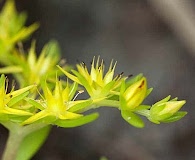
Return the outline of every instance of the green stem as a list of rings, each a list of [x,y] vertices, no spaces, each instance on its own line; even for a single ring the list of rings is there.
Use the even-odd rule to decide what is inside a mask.
[[[4,122],[6,123],[1,123],[9,130],[9,134],[5,149],[3,155],[2,160],[15,160],[17,155],[18,150],[24,138],[29,134],[46,126],[47,125],[39,124],[33,124],[26,126],[21,126],[15,123],[9,122]]]
[[[148,117],[150,116],[150,114],[149,110],[138,110],[134,112],[143,116]]]
[[[109,107],[118,108],[119,110],[120,105],[119,101],[113,100],[93,100],[93,103],[90,105],[79,110],[78,113],[82,113],[92,109],[95,109],[101,107]]]
[[[9,132],[9,136],[7,142],[5,150],[3,154],[2,160],[12,160],[16,159],[17,152],[22,141],[24,137],[21,135],[17,134],[14,132]]]
[[[102,107],[108,107],[119,108],[120,104],[119,101],[113,100],[103,100],[99,101],[96,102],[95,100],[92,105],[89,106],[84,108],[85,109],[80,110],[80,114],[81,113],[88,111],[88,110],[97,108]]]
[[[120,104],[119,101],[113,100],[103,100],[101,101],[100,101],[96,103],[94,103],[98,106],[103,106],[110,107],[119,108]]]

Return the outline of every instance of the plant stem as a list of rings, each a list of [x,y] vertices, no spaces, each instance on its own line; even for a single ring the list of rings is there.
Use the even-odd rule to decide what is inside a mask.
[[[15,132],[10,131],[9,134],[9,135],[6,146],[5,151],[4,151],[2,160],[14,160],[16,158],[17,152],[22,141],[24,137],[23,136],[23,135],[15,133]]]
[[[20,126],[19,124],[10,122],[6,122],[1,124],[3,125],[9,130],[9,134],[5,149],[2,158],[2,160],[15,160],[18,152],[18,150],[21,144],[25,137],[29,134],[46,126],[45,124],[33,124],[25,126]]]
[[[119,108],[120,104],[119,101],[113,100],[103,100],[96,103],[97,106],[103,106],[110,107]]]
[[[149,114],[149,110],[139,110],[134,112],[136,113],[146,117],[149,117],[150,113]]]
[[[80,114],[81,113],[85,112],[91,109],[95,109],[101,107],[108,107],[119,108],[120,104],[119,105],[119,101],[113,100],[100,100],[102,101],[98,101],[96,102],[95,100],[93,104],[89,106],[84,108],[85,109],[80,110]]]

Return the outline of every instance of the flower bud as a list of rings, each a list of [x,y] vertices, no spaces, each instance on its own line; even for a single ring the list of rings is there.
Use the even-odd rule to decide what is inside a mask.
[[[147,118],[151,121],[158,124],[161,122],[171,122],[176,121],[180,119],[187,114],[185,113],[187,112],[178,112],[180,109],[186,102],[185,100],[177,101],[177,98],[169,101],[170,97],[170,95],[162,100],[156,103],[151,107],[150,112],[150,116]]]
[[[146,78],[144,77],[142,78],[138,81],[134,83],[127,88],[126,89],[122,94],[121,92],[121,98],[120,96],[121,101],[121,105],[122,109],[126,110],[130,110],[134,109],[141,104],[145,97],[146,97],[147,89],[147,85]]]

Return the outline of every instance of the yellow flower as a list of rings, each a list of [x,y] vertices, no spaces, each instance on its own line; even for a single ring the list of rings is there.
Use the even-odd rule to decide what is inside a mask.
[[[29,27],[25,27],[24,25],[27,17],[25,13],[17,13],[15,6],[15,2],[12,0],[7,0],[0,14],[0,51],[1,49],[0,56],[0,61],[3,63],[10,63],[8,58],[7,58],[10,50],[13,49],[14,45],[18,42],[20,42],[26,38],[30,35],[37,29],[39,25],[35,23],[35,24],[30,25]]]
[[[41,80],[45,79],[46,75],[48,80],[56,81],[55,80],[55,76],[58,69],[56,66],[60,59],[58,42],[52,41],[45,45],[41,52],[42,53],[38,56],[36,55],[35,46],[35,41],[33,41],[30,49],[28,54],[22,54],[16,50],[15,50],[14,54],[9,55],[10,64],[9,65],[2,68],[0,68],[0,73],[10,73],[14,74],[21,87],[24,87],[30,84],[35,84],[39,87]]]
[[[116,65],[116,61],[113,65],[113,61],[111,61],[108,71],[104,74],[104,69],[105,67],[102,59],[101,63],[99,56],[95,65],[95,56],[92,62],[91,67],[90,73],[88,70],[86,66],[83,62],[79,64],[77,64],[77,72],[76,70],[72,70],[72,74],[64,70],[60,67],[58,65],[58,67],[67,77],[81,85],[84,86],[91,98],[92,99],[94,100],[103,99],[107,97],[112,93],[112,95],[115,94],[115,90],[119,87],[123,79],[127,78],[121,78],[121,75],[118,75],[118,76],[114,78],[114,72]]]
[[[35,41],[33,41],[29,52],[27,55],[16,52],[14,56],[13,54],[13,62],[15,66],[19,66],[21,71],[20,72],[22,73],[17,74],[16,78],[22,86],[21,87],[31,84],[37,84],[38,87],[40,83],[47,75],[48,80],[51,76],[54,80],[55,82],[55,75],[57,70],[56,65],[58,62],[60,57],[59,54],[59,48],[57,42],[53,41],[49,42],[47,45],[46,44],[42,50],[40,55],[38,56],[36,56],[35,47]]]
[[[84,102],[86,105],[89,103],[85,103],[86,101],[82,100],[75,101],[71,101],[76,91],[77,87],[76,83],[73,84],[73,86],[69,87],[68,82],[65,89],[62,88],[62,85],[60,81],[56,80],[56,84],[55,88],[53,92],[49,89],[46,83],[45,84],[43,87],[44,96],[45,100],[39,103],[36,101],[31,99],[29,102],[30,103],[36,106],[40,111],[26,120],[22,123],[23,125],[33,123],[38,121],[41,120],[42,122],[55,124],[55,121],[60,120],[67,120],[76,119],[83,116],[84,115],[68,111],[72,107],[78,105],[78,104],[83,105]]]
[[[10,115],[19,116],[29,116],[33,114],[27,111],[23,110],[22,111],[22,106],[21,109],[12,108],[15,104],[24,99],[28,94],[30,89],[34,87],[34,85],[29,86],[22,89],[21,89],[14,91],[12,90],[10,93],[6,94],[7,90],[6,81],[6,79],[4,75],[1,75],[0,80],[0,120],[9,120],[10,116]]]

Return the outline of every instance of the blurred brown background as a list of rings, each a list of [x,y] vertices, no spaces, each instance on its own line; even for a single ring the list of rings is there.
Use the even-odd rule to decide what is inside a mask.
[[[20,0],[16,1],[18,9],[27,11],[29,17],[27,25],[37,21],[41,24],[40,28],[32,37],[37,39],[37,46],[39,51],[50,39],[55,39],[59,41],[63,56],[69,64],[75,64],[77,60],[84,61],[89,64],[94,55],[100,55],[108,65],[111,58],[118,61],[116,73],[124,72],[126,75],[133,74],[135,75],[141,72],[148,78],[149,86],[154,88],[153,92],[145,102],[150,104],[170,94],[174,97],[177,96],[181,99],[186,99],[187,103],[183,109],[189,112],[185,118],[177,122],[170,124],[155,125],[146,121],[146,127],[142,129],[133,128],[122,119],[118,110],[107,108],[100,108],[100,118],[96,121],[92,123],[81,127],[70,129],[66,129],[54,127],[48,139],[42,148],[32,160],[99,160],[100,156],[105,156],[110,160],[171,160],[175,159],[180,160],[195,160],[195,115],[194,113],[195,95],[195,3],[193,0],[109,0],[35,0]],[[1,127],[0,132],[1,151],[7,135],[7,131]]]

